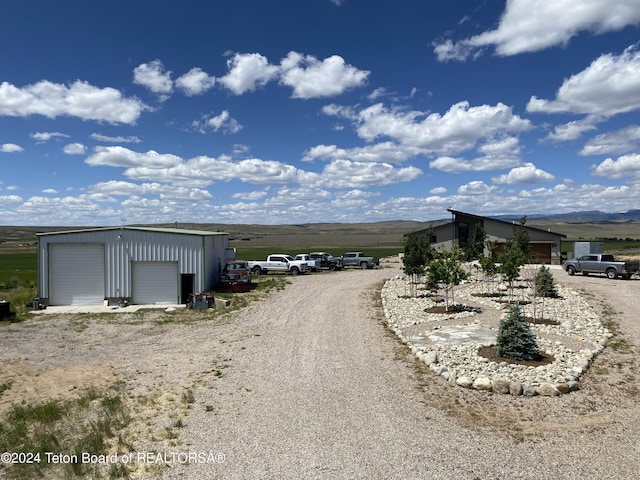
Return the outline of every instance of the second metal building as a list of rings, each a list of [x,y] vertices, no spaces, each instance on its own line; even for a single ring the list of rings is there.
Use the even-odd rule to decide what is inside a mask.
[[[100,228],[42,233],[38,234],[38,292],[42,303],[49,305],[82,305],[101,304],[106,301],[111,305],[125,300],[132,304],[173,304],[184,303],[191,292],[211,290],[219,280],[220,271],[227,258],[233,258],[233,252],[228,246],[229,237],[227,233],[166,228],[127,227]]]

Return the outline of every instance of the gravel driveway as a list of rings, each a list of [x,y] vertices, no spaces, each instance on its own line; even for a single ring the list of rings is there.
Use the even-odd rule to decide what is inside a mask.
[[[177,392],[189,387],[195,399],[186,411],[174,397],[146,412],[157,423],[173,421],[179,409],[183,425],[177,440],[164,443],[166,452],[214,453],[216,461],[174,462],[160,477],[166,479],[314,479],[516,479],[624,479],[636,477],[640,467],[640,416],[637,359],[640,326],[635,311],[640,281],[615,281],[593,277],[570,277],[556,270],[557,279],[584,293],[591,304],[619,326],[621,343],[604,350],[582,382],[582,390],[559,397],[513,397],[450,387],[417,362],[383,324],[376,294],[383,280],[400,273],[398,263],[374,270],[352,270],[295,277],[284,291],[274,292],[267,301],[255,302],[224,323],[162,324],[136,321],[132,319],[90,321],[70,331],[71,319],[40,319],[5,328],[0,337],[0,373],[13,370],[74,369],[112,378],[125,378],[135,394],[161,389]],[[159,448],[151,443],[135,446],[139,450]]]

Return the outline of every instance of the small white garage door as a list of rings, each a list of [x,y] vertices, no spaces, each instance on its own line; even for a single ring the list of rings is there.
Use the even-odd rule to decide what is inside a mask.
[[[95,305],[102,304],[105,296],[104,244],[77,244],[61,243],[49,245],[49,304],[54,305]]]
[[[132,262],[132,302],[135,304],[176,304],[178,301],[178,266],[177,262]]]

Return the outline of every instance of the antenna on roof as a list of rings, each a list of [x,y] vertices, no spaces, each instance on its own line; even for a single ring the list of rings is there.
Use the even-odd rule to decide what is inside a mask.
[[[125,224],[126,220],[126,218],[122,218],[120,219],[121,221],[121,228],[123,228]]]

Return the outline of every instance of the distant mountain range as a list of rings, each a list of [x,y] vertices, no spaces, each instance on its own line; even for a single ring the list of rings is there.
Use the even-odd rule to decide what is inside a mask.
[[[624,213],[609,213],[598,211],[586,211],[547,215],[543,214],[537,214],[527,215],[527,220],[558,222],[573,224],[592,224],[623,223],[640,222],[640,210],[630,210]],[[511,215],[503,215],[492,217],[503,220],[518,220],[521,218]]]

